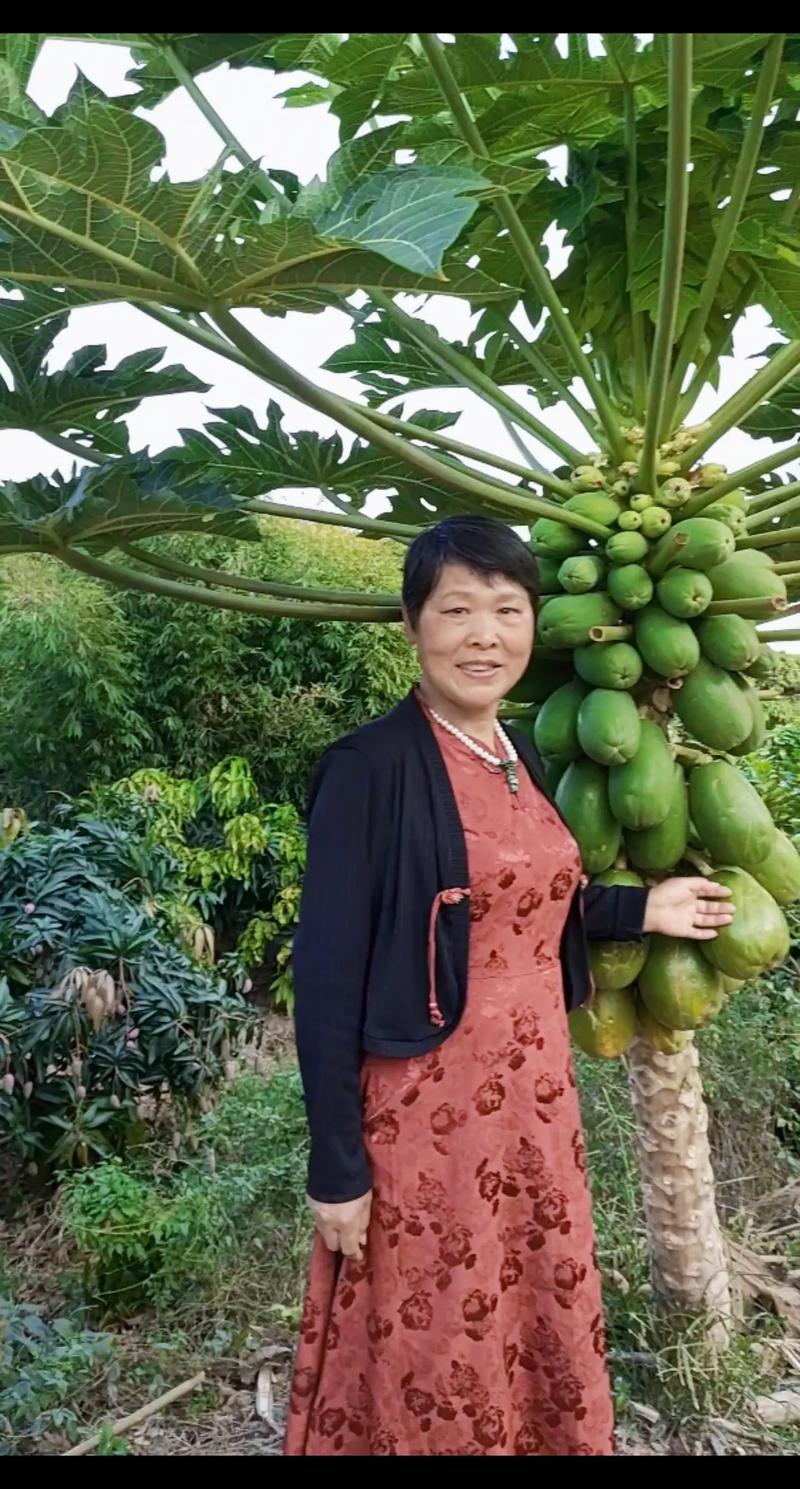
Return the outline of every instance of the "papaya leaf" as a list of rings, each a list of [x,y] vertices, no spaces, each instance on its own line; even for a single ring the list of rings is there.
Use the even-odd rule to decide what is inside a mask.
[[[800,375],[791,379],[776,391],[742,422],[741,429],[755,437],[768,437],[779,443],[796,437],[800,428]],[[765,355],[769,356],[779,349],[781,342],[765,348]]]
[[[44,118],[43,113],[29,96],[26,90],[34,64],[44,38],[42,33],[0,33],[0,114],[9,113],[22,119],[35,120]]]
[[[37,477],[21,483],[8,482],[0,486],[0,553],[19,551],[54,551],[65,545],[76,544],[99,551],[144,538],[184,531],[214,533],[242,539],[259,540],[258,525],[224,486],[207,478],[183,484],[179,490],[171,480],[169,467],[162,459],[152,460],[145,456],[128,456],[102,467],[90,467],[71,477]]]
[[[483,177],[464,167],[409,167],[374,174],[347,192],[338,207],[317,221],[321,236],[363,245],[411,272],[426,275],[441,273],[443,253],[458,236],[476,209],[475,192],[483,190],[486,184]]]
[[[483,180],[462,174],[456,191],[451,170],[430,167],[422,174],[401,166],[386,174],[368,202],[361,196],[323,232],[305,215],[253,222],[254,168],[230,176],[218,169],[188,186],[154,179],[163,153],[163,137],[151,123],[102,100],[82,81],[53,120],[0,151],[0,277],[19,286],[61,283],[69,305],[116,299],[159,302],[197,310],[212,304],[253,306],[276,311],[323,306],[335,297],[377,285],[390,291],[440,288],[442,255],[474,209],[473,195]],[[460,269],[446,274],[450,294],[495,293],[485,276]],[[431,223],[436,186],[448,207]],[[366,176],[357,190],[370,190]],[[363,208],[363,223],[354,215]]]
[[[281,33],[247,33],[237,34],[215,33],[61,33],[66,36],[127,46],[132,49],[135,65],[126,76],[128,81],[137,85],[141,91],[129,97],[131,106],[153,108],[180,85],[165,56],[166,47],[171,48],[185,68],[195,77],[224,64],[234,68],[261,64],[277,68],[272,48],[281,40]]]
[[[87,436],[90,448],[100,453],[119,454],[128,450],[128,432],[122,416],[133,411],[148,397],[177,393],[208,391],[208,386],[181,365],[152,370],[163,355],[163,349],[149,349],[131,354],[112,369],[103,366],[108,356],[104,346],[85,346],[76,351],[62,369],[49,373],[45,364],[54,340],[67,322],[67,313],[43,319],[31,329],[30,318],[34,308],[28,296],[24,302],[8,302],[0,308],[0,351],[13,376],[13,388],[7,388],[0,376],[0,428],[29,430],[46,438],[50,434]]]

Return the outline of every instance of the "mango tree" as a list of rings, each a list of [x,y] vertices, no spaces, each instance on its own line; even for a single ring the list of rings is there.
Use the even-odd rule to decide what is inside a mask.
[[[275,512],[403,543],[438,516],[480,509],[529,530],[544,590],[534,664],[507,708],[535,737],[590,874],[646,882],[700,868],[731,887],[738,915],[715,942],[595,949],[596,1000],[575,1022],[575,1040],[596,1056],[628,1055],[655,1282],[672,1304],[705,1310],[718,1340],[728,1335],[731,1293],[711,1169],[694,1033],[740,982],[778,964],[789,950],[783,905],[800,891],[800,860],[735,765],[763,736],[759,686],[770,666],[761,623],[800,609],[789,598],[800,586],[800,481],[779,476],[800,452],[800,234],[799,36],[766,33],[689,35],[421,34],[193,34],[84,36],[133,50],[135,92],[109,100],[80,76],[64,105],[45,119],[25,89],[42,37],[7,34],[0,43],[0,346],[10,376],[0,394],[0,427],[33,430],[80,461],[73,474],[6,484],[0,493],[0,554],[39,552],[114,586],[268,616],[394,621],[398,597],[324,591],[248,578],[237,561],[219,571],[178,560],[151,542],[162,534],[209,531],[252,543]],[[285,431],[279,402],[270,402],[263,425],[245,408],[227,408],[158,457],[130,451],[124,416],[149,396],[201,387],[183,367],[156,368],[162,352],[143,349],[108,369],[104,347],[84,347],[57,373],[46,366],[51,343],[73,309],[121,301],[330,418],[354,440]],[[251,158],[203,89],[203,74],[219,65],[310,74],[311,81],[287,89],[286,106],[326,103],[338,121],[341,142],[322,179],[306,183]],[[327,371],[357,376],[356,397],[316,384],[270,350],[270,318],[333,306],[350,316],[353,337],[328,360]],[[182,86],[220,137],[219,160],[202,179],[177,185],[162,173],[163,136],[140,112]],[[773,328],[758,370],[702,422],[689,423],[698,398],[717,383],[741,316],[753,305],[765,309]],[[504,418],[520,458],[503,457],[454,437],[455,414],[435,407],[438,390],[469,390]],[[712,457],[719,440],[735,428],[773,441],[770,452],[731,474]],[[439,294],[468,305],[471,330],[462,345],[439,334],[419,310]],[[317,488],[322,504],[295,508],[269,498],[289,488]],[[551,408],[568,408],[580,433],[574,444],[553,427]],[[555,224],[570,254],[557,273],[548,248]],[[376,490],[386,495],[389,513],[375,520],[363,509]],[[409,415],[406,400],[424,390],[434,404]],[[547,466],[531,456],[528,437],[551,454]]]

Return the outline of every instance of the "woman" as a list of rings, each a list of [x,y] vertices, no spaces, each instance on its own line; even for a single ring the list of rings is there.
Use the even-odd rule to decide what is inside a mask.
[[[497,722],[497,706],[525,672],[533,647],[537,591],[536,561],[511,528],[488,518],[454,517],[423,532],[408,549],[402,590],[407,634],[420,659],[420,686],[387,716],[356,731],[327,751],[312,791],[307,872],[294,954],[297,1040],[311,1133],[309,1197],[318,1228],[292,1391],[285,1452],[299,1456],[610,1454],[613,1424],[580,1117],[570,1054],[566,1013],[591,996],[585,936],[629,940],[650,931],[704,940],[732,918],[720,887],[702,878],[673,879],[652,889],[586,887],[575,842],[544,788],[540,758],[525,739]]]

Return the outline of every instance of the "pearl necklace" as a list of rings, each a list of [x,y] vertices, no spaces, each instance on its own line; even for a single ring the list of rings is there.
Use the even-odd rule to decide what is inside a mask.
[[[518,754],[512,743],[499,723],[495,720],[495,732],[505,751],[506,759],[493,755],[450,722],[445,719],[429,706],[431,715],[438,725],[455,738],[473,753],[494,769],[504,773],[511,793],[516,794],[519,788],[518,763]]]

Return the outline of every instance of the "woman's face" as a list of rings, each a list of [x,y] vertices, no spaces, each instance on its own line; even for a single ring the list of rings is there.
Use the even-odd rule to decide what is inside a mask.
[[[444,565],[437,584],[422,609],[415,629],[407,621],[406,632],[410,641],[416,646],[427,691],[433,706],[438,701],[466,715],[489,713],[520,679],[530,660],[534,637],[534,615],[529,595],[518,583],[502,575],[494,576],[492,582],[461,564]]]

